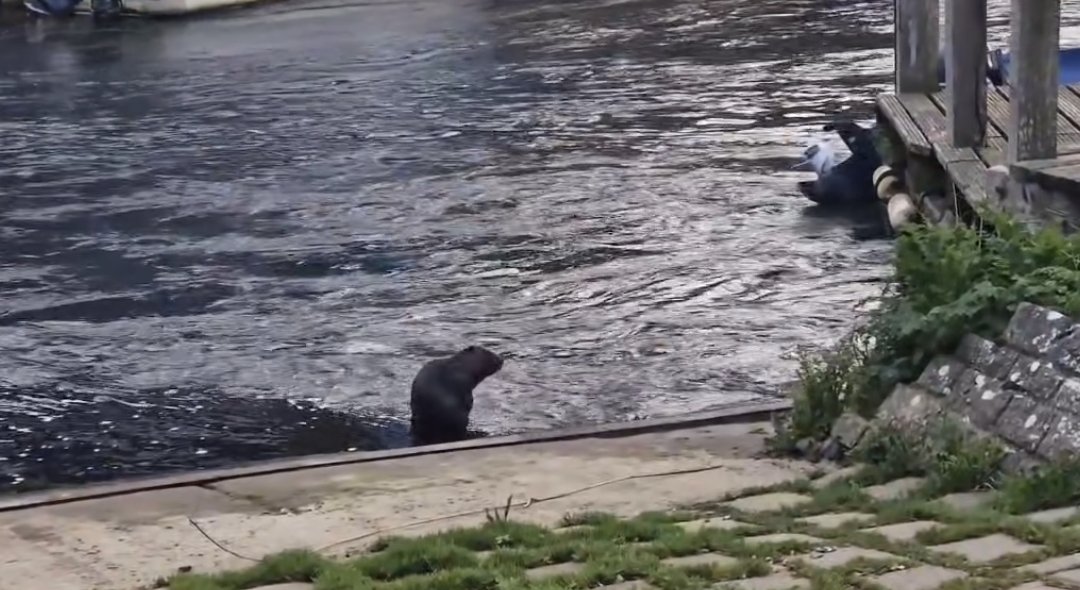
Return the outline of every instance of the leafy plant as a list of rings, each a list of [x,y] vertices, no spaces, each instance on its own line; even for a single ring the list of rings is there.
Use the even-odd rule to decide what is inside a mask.
[[[896,241],[893,278],[867,322],[830,352],[803,359],[800,370],[801,392],[796,398],[793,413],[775,446],[788,447],[805,436],[821,441],[842,411],[849,409],[870,418],[897,384],[914,381],[934,356],[952,352],[965,334],[973,333],[992,339],[1000,336],[1019,303],[1026,301],[1074,316],[1080,315],[1080,236],[1066,236],[1054,228],[1033,230],[1006,216],[986,212],[987,224],[981,228],[916,226],[903,231]]]

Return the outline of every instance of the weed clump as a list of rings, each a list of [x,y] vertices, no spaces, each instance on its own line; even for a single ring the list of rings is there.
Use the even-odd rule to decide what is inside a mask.
[[[928,478],[926,493],[932,495],[995,488],[999,485],[1002,477],[1001,467],[1006,455],[1005,449],[992,439],[976,436],[951,420],[940,420],[920,428],[891,425],[882,427],[869,435],[869,440],[857,451],[857,458],[868,465],[859,475],[868,481],[876,483],[907,476],[924,476]]]
[[[998,503],[999,507],[1007,513],[1020,514],[1040,510],[1074,505],[1080,498],[1080,458],[1073,457],[1045,465],[1029,473],[1017,474],[1006,479],[1001,488]]]
[[[830,352],[804,358],[800,372],[801,392],[797,394],[792,415],[774,445],[783,449],[804,438],[823,441],[839,414],[848,409],[870,419],[896,385],[914,381],[935,355],[953,352],[965,334],[972,333],[994,340],[1002,333],[1018,304],[1025,301],[1052,308],[1073,316],[1080,315],[1080,236],[1067,237],[1054,228],[1032,230],[1005,216],[986,213],[987,225],[981,228],[916,226],[903,231],[896,241],[893,278],[867,322]]]

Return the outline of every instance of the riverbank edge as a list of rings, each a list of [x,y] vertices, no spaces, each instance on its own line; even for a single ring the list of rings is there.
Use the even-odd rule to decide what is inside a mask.
[[[520,434],[475,439],[453,443],[377,451],[351,452],[304,456],[250,463],[234,467],[183,472],[157,477],[127,479],[103,484],[89,484],[14,495],[0,496],[0,513],[143,492],[212,484],[235,479],[300,471],[325,467],[350,465],[467,450],[486,449],[592,438],[614,438],[716,425],[766,421],[792,410],[791,398],[769,398],[762,400],[730,404],[712,410],[637,421],[607,423],[578,427],[525,432]]]

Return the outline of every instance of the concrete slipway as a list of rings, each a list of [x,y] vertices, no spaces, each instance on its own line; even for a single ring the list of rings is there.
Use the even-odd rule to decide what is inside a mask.
[[[506,503],[508,497],[533,503],[513,509],[511,518],[554,525],[565,513],[596,509],[627,515],[717,498],[743,488],[770,485],[808,475],[813,467],[805,463],[759,458],[770,429],[769,415],[791,407],[787,400],[729,407],[692,416],[476,440],[430,447],[301,458],[230,469],[0,498],[0,590],[22,590],[46,586],[52,590],[130,590],[146,586],[184,566],[203,571],[245,566],[248,562],[216,547],[193,523],[222,545],[242,555],[256,557],[287,548],[333,546],[332,554],[363,548],[381,534],[419,534],[449,527],[483,523],[483,509]]]

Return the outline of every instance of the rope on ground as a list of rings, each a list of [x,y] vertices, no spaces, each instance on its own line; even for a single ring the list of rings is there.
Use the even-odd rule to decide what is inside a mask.
[[[627,481],[699,473],[720,469],[724,467],[723,465],[709,465],[701,467],[631,475],[603,481],[541,498],[532,498],[516,502],[510,502],[494,508],[494,510],[516,508],[527,509],[536,504],[565,498],[598,488]],[[463,517],[481,515],[493,508],[487,508],[469,510],[411,522],[401,525],[380,529],[331,543],[315,550],[321,553],[337,547],[399,530]],[[219,549],[233,556],[250,561],[260,561],[255,558],[241,554],[224,546],[210,535],[189,516],[187,521],[209,541]]]

